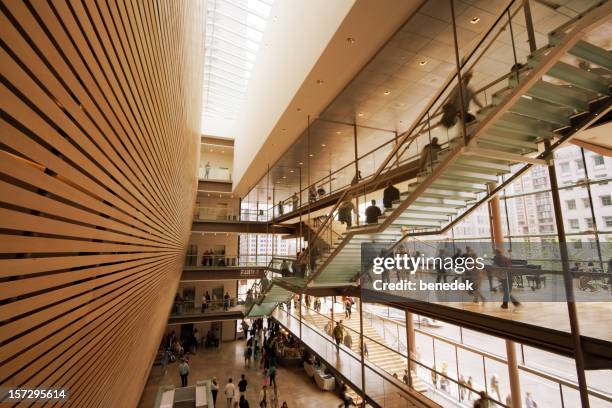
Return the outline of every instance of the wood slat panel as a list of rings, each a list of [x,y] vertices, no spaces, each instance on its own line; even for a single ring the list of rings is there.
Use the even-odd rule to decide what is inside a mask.
[[[157,351],[181,274],[195,200],[199,154],[205,15],[205,2],[196,0],[0,0],[0,385],[16,387],[68,387],[71,399],[60,406],[90,407],[136,407]],[[55,401],[35,405],[60,407]],[[11,406],[32,406],[24,401]]]

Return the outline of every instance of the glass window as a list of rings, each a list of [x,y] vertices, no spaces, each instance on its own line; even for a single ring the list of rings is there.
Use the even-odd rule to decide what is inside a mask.
[[[588,198],[582,198],[582,204],[585,209],[589,209],[590,207],[590,202]]]
[[[603,206],[611,206],[612,204],[612,199],[610,195],[606,195],[604,196],[600,196],[600,199]]]
[[[601,155],[597,155],[593,156],[594,165],[597,166],[605,165],[604,164],[604,157]]]
[[[612,217],[610,216],[605,216],[607,217],[603,217],[604,222],[607,228],[608,227],[612,227]]]
[[[579,220],[577,219],[569,219],[568,221],[571,228],[574,229],[578,229],[579,227]]]
[[[589,217],[590,218],[585,218],[585,223],[588,229],[589,228],[593,228],[594,224],[593,219]],[[611,216],[610,218],[612,218]]]
[[[566,200],[566,205],[568,210],[575,210],[576,208],[576,201],[572,199],[573,200]]]
[[[563,163],[560,163],[561,172],[564,173],[569,173],[571,169],[570,168],[570,164],[567,162]]]
[[[579,170],[583,170],[584,168],[584,164],[582,160],[583,159],[580,159],[576,160],[576,163],[577,167]]]

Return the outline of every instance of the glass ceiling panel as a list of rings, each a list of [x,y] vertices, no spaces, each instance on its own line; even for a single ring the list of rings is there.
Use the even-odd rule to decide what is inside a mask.
[[[205,65],[203,97],[203,134],[207,119],[220,119],[231,121],[236,119],[237,111],[244,97],[258,51],[267,25],[274,0],[209,0],[207,4]]]

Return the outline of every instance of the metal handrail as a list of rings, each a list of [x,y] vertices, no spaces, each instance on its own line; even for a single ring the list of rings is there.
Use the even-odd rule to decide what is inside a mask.
[[[497,355],[480,350],[479,349],[462,343],[458,343],[444,336],[434,334],[419,328],[415,328],[414,330],[425,336],[482,356],[500,363],[507,364],[507,360]],[[578,390],[579,388],[578,384],[569,380],[563,378],[537,369],[523,364],[519,363],[518,368],[545,379],[573,389]],[[369,310],[364,310],[364,312],[372,315],[381,320],[390,322],[397,325],[405,328],[405,325],[398,321],[391,319]],[[607,402],[612,402],[612,396],[590,388],[589,394]]]
[[[403,133],[398,139],[393,150],[388,154],[372,177],[372,180],[376,180],[392,159],[398,152],[403,145],[409,140],[409,143],[404,150],[405,151],[420,133],[413,135],[413,132],[422,122],[425,127],[425,120],[428,113],[439,99],[450,86],[457,76],[456,71],[453,75],[449,76],[445,84],[436,94],[422,111],[419,117],[408,130]],[[496,20],[482,37],[479,42],[465,59],[460,68],[463,68],[483,43],[488,36],[510,9],[516,0],[511,0]],[[326,220],[319,229],[315,232],[315,238],[319,235],[329,220],[333,219],[334,213],[349,193],[355,192],[365,187],[367,183],[358,183],[345,190],[341,197],[332,208]],[[311,253],[309,247],[302,256],[305,257]],[[493,40],[497,39],[497,34]],[[428,122],[431,118],[427,118]]]
[[[397,351],[392,349],[386,345],[374,340],[364,334],[363,337],[378,345],[383,347],[394,353],[398,354],[404,358],[410,360],[411,364],[415,364],[431,372],[433,372],[438,376],[446,379],[458,386],[477,394],[478,394],[478,390],[471,388],[466,384],[461,384],[456,380],[448,375],[436,370],[436,369],[429,367],[422,363]],[[320,333],[320,328],[311,326],[310,324],[302,319],[301,323],[307,326],[313,330],[326,341],[333,344],[331,340],[327,339],[326,335]],[[508,406],[488,395],[487,394],[487,399],[502,407],[506,408]],[[392,378],[386,371],[375,364],[371,363],[370,368],[374,366],[387,375]],[[297,319],[297,317],[293,315],[288,311],[281,310],[292,318]],[[344,328],[355,332],[359,336],[360,334],[354,330],[344,326]],[[354,353],[350,348],[347,352],[350,355]],[[397,382],[404,385],[408,385],[397,379],[396,380]],[[328,319],[331,319],[329,317],[322,315]],[[355,355],[353,358],[358,359]]]

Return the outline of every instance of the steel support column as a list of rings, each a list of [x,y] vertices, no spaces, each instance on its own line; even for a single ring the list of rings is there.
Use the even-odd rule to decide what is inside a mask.
[[[409,386],[413,388],[413,379],[412,381],[413,372],[412,370],[416,371],[418,368],[416,365],[413,369],[411,362],[411,358],[415,355],[415,339],[414,320],[413,315],[414,314],[405,309],[406,331],[407,354],[408,358],[407,365],[409,376]]]
[[[521,398],[520,381],[516,352],[516,343],[510,340],[505,340],[507,359],[507,365],[512,403],[511,408],[521,408],[522,404]],[[503,235],[500,205],[500,199],[497,193],[489,202],[489,208],[491,219],[490,224],[492,228],[491,235],[496,249],[503,251],[504,233]],[[497,183],[489,183],[488,187],[489,191],[494,191],[497,187]],[[512,288],[512,283],[511,279],[507,279],[508,291]]]
[[[579,390],[581,402],[583,408],[589,408],[590,406],[587,388],[587,383],[585,373],[585,364],[580,335],[580,331],[576,304],[573,289],[573,279],[569,269],[569,258],[567,250],[565,231],[563,221],[562,210],[554,161],[549,160],[548,170],[551,187],[551,193],[557,231],[564,278],[566,297],[566,301],[573,344]],[[547,139],[545,142],[545,150],[550,151],[550,143]]]
[[[362,391],[365,396],[366,391],[365,370],[365,357],[363,352],[364,348],[363,345],[364,339],[363,330],[363,305],[362,298],[358,298],[359,306],[360,331],[360,339],[361,361],[360,359],[361,367],[361,373]],[[362,398],[362,407],[365,407],[365,399]],[[361,290],[361,282],[359,287]]]

